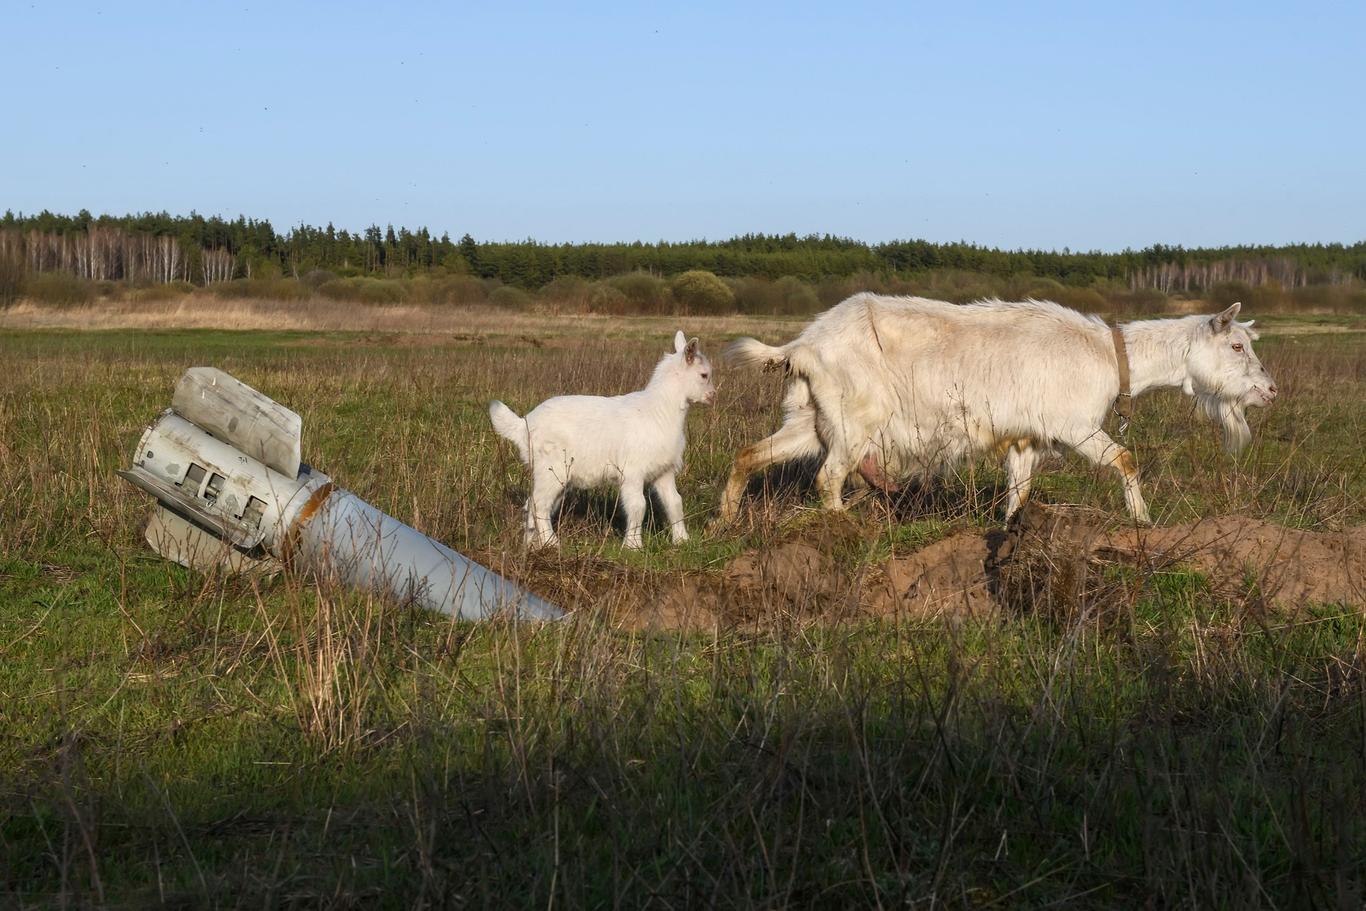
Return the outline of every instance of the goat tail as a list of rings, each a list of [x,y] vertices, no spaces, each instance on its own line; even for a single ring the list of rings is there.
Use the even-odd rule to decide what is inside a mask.
[[[725,350],[724,356],[727,364],[744,367],[761,365],[766,369],[788,366],[788,353],[785,347],[770,346],[750,337],[742,337],[732,342]]]
[[[516,446],[523,461],[528,463],[530,449],[529,430],[525,420],[500,401],[494,400],[489,407],[489,413],[492,424],[496,432]]]

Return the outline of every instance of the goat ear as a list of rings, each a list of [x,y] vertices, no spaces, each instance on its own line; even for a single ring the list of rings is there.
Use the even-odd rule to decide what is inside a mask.
[[[698,338],[694,337],[687,342],[685,350],[685,361],[689,366],[694,362],[698,355],[699,342]]]
[[[1240,310],[1241,306],[1241,302],[1235,302],[1224,311],[1211,318],[1210,324],[1211,328],[1214,333],[1222,333],[1227,332]]]
[[[680,329],[676,333],[674,341],[674,352],[678,353],[684,350],[686,343],[686,339],[684,334]]]

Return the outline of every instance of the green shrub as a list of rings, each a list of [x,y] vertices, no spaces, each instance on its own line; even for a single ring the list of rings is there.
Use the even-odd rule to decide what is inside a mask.
[[[426,305],[424,304],[444,303],[441,283],[428,276],[422,276],[415,278],[402,280],[401,284],[404,294],[404,300],[408,303]]]
[[[359,279],[360,302],[377,305],[387,305],[400,304],[407,301],[407,291],[404,283],[400,281],[387,279]]]
[[[206,290],[213,295],[222,298],[240,298],[285,301],[295,301],[307,299],[312,291],[295,278],[240,278],[225,282],[211,284]]]
[[[350,302],[374,305],[389,305],[403,303],[408,299],[403,283],[397,280],[356,277],[355,278],[335,279],[318,286],[317,294],[334,301]]]
[[[94,283],[96,295],[101,299],[120,300],[126,297],[130,289],[125,283],[112,280],[99,280]]]
[[[460,276],[469,275],[471,271],[469,263],[464,256],[458,253],[452,253],[447,256],[440,265],[440,269],[447,274]]]
[[[1236,302],[1248,302],[1251,296],[1252,289],[1247,283],[1235,281],[1217,283],[1210,290],[1208,296],[1209,301],[1216,307],[1225,308]]]
[[[450,291],[443,280],[432,276],[423,276],[403,281],[405,300],[409,303],[422,305],[445,304],[452,303]]]
[[[783,276],[774,283],[774,291],[777,297],[778,309],[774,312],[784,315],[813,315],[821,309],[821,303],[815,290],[810,284],[794,276]]]
[[[822,301],[815,287],[799,278],[792,276],[784,276],[774,281],[753,277],[730,280],[729,284],[735,296],[736,308],[739,312],[768,315],[812,315],[823,309]]]
[[[261,280],[270,280],[282,278],[283,272],[279,263],[272,258],[257,255],[246,257],[250,279]]]
[[[673,303],[666,284],[662,279],[645,272],[632,272],[610,278],[607,282],[625,297],[629,303],[630,312],[648,314],[659,314],[673,312]]]
[[[496,280],[487,282],[476,277],[467,275],[453,275],[429,281],[419,280],[412,282],[410,300],[440,305],[462,305],[481,304],[488,300],[491,288],[498,287]]]
[[[320,286],[338,278],[338,274],[326,269],[313,269],[305,273],[300,280],[305,286],[312,290],[316,291]]]
[[[726,279],[736,303],[736,308],[740,313],[755,314],[769,313],[773,302],[771,291],[771,283],[764,279],[748,277]]]
[[[314,290],[319,296],[336,301],[349,301],[354,299],[355,292],[353,290],[355,282],[364,281],[364,278],[339,278],[323,283]]]
[[[1273,280],[1263,284],[1250,286],[1248,296],[1240,299],[1245,309],[1251,312],[1267,312],[1287,309],[1290,302],[1289,297],[1279,283]]]
[[[0,307],[7,307],[14,303],[22,294],[25,282],[25,264],[22,258],[17,256],[0,256]]]
[[[558,277],[543,286],[539,293],[542,300],[554,306],[579,311],[589,309],[589,300],[594,288],[593,283],[582,277],[566,275]]]
[[[502,309],[516,310],[520,311],[529,309],[533,300],[531,295],[519,288],[508,285],[497,287],[489,296],[487,300],[489,304]]]
[[[62,272],[31,273],[23,281],[23,296],[39,303],[60,306],[71,306],[91,303],[95,296],[95,286],[93,282]]]
[[[1083,288],[1059,286],[1057,290],[1048,298],[1061,305],[1086,313],[1104,313],[1113,309],[1109,301],[1097,290],[1090,288]]]
[[[587,299],[587,309],[593,313],[615,316],[624,315],[630,312],[632,306],[631,302],[624,293],[610,284],[599,282],[592,286]]]
[[[1293,289],[1288,293],[1286,302],[1289,308],[1301,311],[1366,313],[1366,289],[1358,285],[1335,285],[1315,284]]]
[[[194,292],[194,287],[190,282],[177,282],[157,284],[131,289],[128,294],[129,299],[138,302],[154,302],[171,300],[183,297]]]
[[[959,303],[964,303],[999,297],[1003,295],[1003,288],[989,276],[964,270],[952,269],[941,269],[916,275],[907,280],[905,290],[898,290],[893,293],[907,293]]]
[[[1168,311],[1171,307],[1168,297],[1158,289],[1144,288],[1135,290],[1120,289],[1116,290],[1106,290],[1105,295],[1111,312],[1134,316],[1145,315],[1155,315]]]
[[[690,270],[675,277],[670,285],[670,292],[683,313],[698,315],[729,313],[735,309],[736,296],[729,286],[713,273],[703,270]]]
[[[831,277],[823,279],[816,284],[816,292],[821,308],[828,308],[835,305],[861,290],[874,290],[862,285],[857,274],[844,277]]]
[[[1038,300],[1053,300],[1056,294],[1063,286],[1054,279],[1038,276],[1030,272],[1018,272],[1002,277],[996,277],[989,279],[992,295],[1001,299],[1015,301],[1031,298]],[[932,283],[943,281],[951,276],[956,279],[952,272],[926,272],[924,278]]]
[[[1012,300],[1034,299],[1039,300],[1049,300],[1061,303],[1060,299],[1069,289],[1054,279],[1030,275],[1026,277],[1013,276],[1002,283],[998,292],[1003,299]]]

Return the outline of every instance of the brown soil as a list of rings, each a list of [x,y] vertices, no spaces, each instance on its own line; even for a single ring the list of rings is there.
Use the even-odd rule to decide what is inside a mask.
[[[762,627],[785,621],[835,621],[864,617],[979,616],[999,611],[1074,610],[1080,605],[1121,602],[1137,589],[1123,586],[1105,567],[1123,564],[1144,574],[1181,566],[1197,570],[1207,578],[1213,593],[1265,610],[1293,610],[1309,602],[1366,605],[1366,526],[1341,532],[1304,532],[1241,516],[1225,516],[1167,528],[1116,527],[1094,511],[1030,505],[1007,530],[960,532],[913,553],[849,575],[839,569],[832,553],[838,539],[806,528],[797,538],[735,557],[720,573],[674,577],[652,592],[638,589],[615,609],[615,622],[632,629],[704,629]]]
[[[720,574],[694,574],[681,577],[641,604],[624,603],[616,618],[622,626],[641,629],[759,628],[790,620],[839,619],[859,613],[858,593],[838,571],[828,551],[801,539],[740,555],[725,566]]]
[[[871,613],[882,616],[897,615],[924,616],[946,613],[977,615],[995,610],[996,603],[989,585],[990,580],[986,569],[991,559],[994,539],[976,532],[962,532],[930,545],[909,556],[890,560],[883,564],[883,584],[871,593],[867,603]]]

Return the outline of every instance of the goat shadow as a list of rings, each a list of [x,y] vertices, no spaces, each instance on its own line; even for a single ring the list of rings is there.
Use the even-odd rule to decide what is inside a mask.
[[[558,535],[586,536],[601,535],[609,529],[619,537],[625,537],[626,517],[619,491],[614,488],[570,488],[566,490],[559,506],[551,517],[552,526]],[[652,486],[645,487],[647,502],[646,512],[641,531],[647,536],[654,530],[667,530],[669,525],[662,506]],[[523,510],[529,490],[509,491],[507,499]]]
[[[844,492],[846,503],[856,496],[859,501],[872,500],[884,504],[897,521],[911,521],[933,517],[957,517],[987,508],[999,511],[1009,492],[1003,478],[983,480],[970,487],[962,476],[947,477],[934,475],[902,481],[900,491],[889,492],[869,487],[860,489],[854,482],[846,482]],[[744,502],[768,505],[792,502],[799,503],[815,495],[817,477],[822,461],[821,457],[810,457],[768,467],[748,480],[743,496]]]

